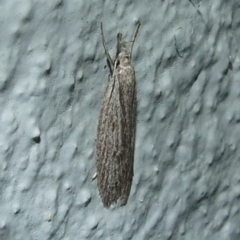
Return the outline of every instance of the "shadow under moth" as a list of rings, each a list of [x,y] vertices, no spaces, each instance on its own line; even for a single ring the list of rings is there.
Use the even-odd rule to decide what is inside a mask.
[[[140,22],[138,22],[135,29],[131,43],[130,52],[127,48],[126,43],[121,33],[118,33],[117,38],[117,50],[115,60],[113,61],[109,53],[105,42],[102,22],[101,25],[101,33],[102,41],[110,73],[108,79],[108,83],[102,102],[98,124],[96,144],[96,153],[97,157],[96,161],[97,175],[97,184],[104,207],[109,208],[111,205],[116,204],[122,206],[127,204],[131,188],[133,175],[134,153],[135,143],[136,121],[136,112],[137,104],[135,71],[131,65],[131,61],[133,46],[140,26]]]

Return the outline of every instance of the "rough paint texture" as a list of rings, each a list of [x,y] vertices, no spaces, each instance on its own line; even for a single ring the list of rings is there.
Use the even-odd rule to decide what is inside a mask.
[[[144,1],[81,1],[43,0],[39,1],[25,0],[0,1],[0,159],[0,240],[199,240],[239,240],[240,206],[240,56],[239,52],[240,34],[240,0],[191,0],[167,1],[160,0]],[[108,69],[103,69],[105,64],[100,35],[99,23],[103,22],[110,53],[115,58],[116,33],[122,31],[129,41],[137,19],[142,20],[133,53],[132,62],[136,72],[137,88],[137,129],[135,149],[134,174],[128,202],[124,207],[107,210],[103,206],[98,191],[97,182],[90,179],[95,172],[96,134],[101,103],[107,84]]]
[[[135,73],[133,68],[130,64],[131,58],[130,53],[126,48],[125,42],[121,34],[118,34],[117,54],[113,66],[111,59],[108,59],[109,66],[113,76],[109,76],[109,81],[102,103],[98,125],[97,140],[97,177],[99,192],[105,207],[108,207],[112,204],[119,202],[120,205],[124,205],[127,203],[131,187],[133,175],[134,148],[135,144],[136,114],[136,86]]]

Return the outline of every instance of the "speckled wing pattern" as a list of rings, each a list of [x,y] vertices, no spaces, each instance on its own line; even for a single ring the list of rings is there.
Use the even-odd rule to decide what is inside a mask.
[[[135,146],[136,116],[136,83],[134,70],[130,64],[131,60],[131,53],[127,50],[121,34],[118,34],[117,54],[114,63],[112,60],[106,49],[102,30],[103,43],[107,57],[111,75],[109,76],[109,80],[102,103],[98,125],[97,136],[97,159],[96,163],[97,171],[97,182],[101,198],[104,205],[107,208],[116,203],[120,204],[122,206],[127,203],[131,188],[133,175],[134,150]],[[135,39],[140,23],[135,32],[134,39]]]

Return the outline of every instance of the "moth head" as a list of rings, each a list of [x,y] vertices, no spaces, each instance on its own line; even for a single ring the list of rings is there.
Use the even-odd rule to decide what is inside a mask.
[[[126,66],[130,64],[130,55],[129,51],[128,51],[126,46],[126,42],[123,37],[121,33],[118,33],[117,38],[117,47],[116,62],[116,66],[120,65],[122,66]]]

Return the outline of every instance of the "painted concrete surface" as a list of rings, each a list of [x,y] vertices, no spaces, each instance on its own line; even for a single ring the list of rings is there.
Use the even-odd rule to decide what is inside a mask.
[[[238,0],[226,1],[222,0],[204,1],[191,0],[169,1],[164,0],[142,1],[68,1],[54,0],[48,1],[10,0],[0,2],[0,138],[0,240],[88,239],[123,240],[167,239],[200,240],[240,240],[240,159],[239,141],[240,137],[240,60],[239,53],[240,27],[240,5]],[[107,82],[108,71],[100,36],[100,21],[104,24],[106,42],[112,56],[115,56],[116,36],[119,30],[130,39],[137,20],[142,22],[133,53],[133,62],[138,83],[138,117],[134,177],[128,204],[123,208],[104,209],[97,188],[96,181],[91,181],[95,171],[95,143],[97,123],[101,101]]]

